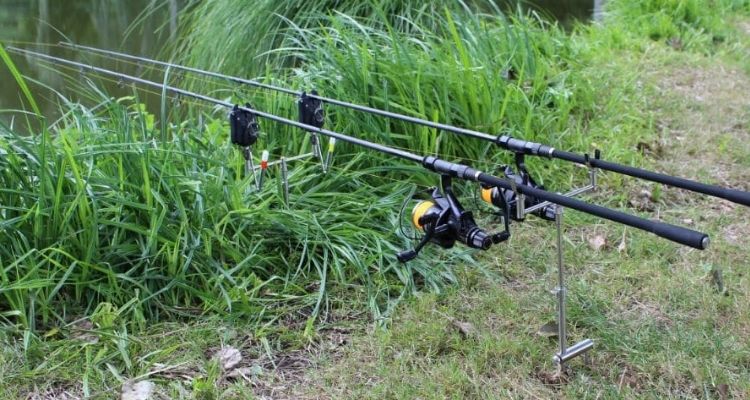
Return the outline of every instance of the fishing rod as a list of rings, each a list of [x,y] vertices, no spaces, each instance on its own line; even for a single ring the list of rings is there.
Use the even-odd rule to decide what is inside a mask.
[[[485,250],[492,245],[507,239],[510,235],[507,229],[508,220],[506,217],[506,231],[490,235],[476,225],[470,211],[465,211],[451,190],[451,179],[456,179],[480,183],[486,188],[498,188],[583,212],[649,232],[679,244],[702,250],[710,244],[707,234],[690,229],[662,222],[649,220],[622,212],[543,190],[533,186],[515,183],[516,181],[491,175],[463,164],[446,161],[434,156],[425,156],[358,138],[334,131],[306,124],[252,108],[248,105],[243,107],[198,93],[114,71],[66,59],[8,46],[9,51],[45,60],[53,63],[75,67],[81,70],[111,76],[131,82],[161,89],[165,91],[222,106],[235,112],[262,118],[309,131],[398,158],[421,164],[424,168],[441,176],[442,190],[436,189],[430,207],[423,206],[421,212],[415,214],[417,225],[426,235],[414,249],[399,254],[399,260],[407,261],[415,257],[421,248],[430,241],[444,247],[452,247],[456,241],[469,247]],[[233,135],[245,135],[241,125]]]
[[[540,143],[518,139],[505,135],[494,135],[477,131],[434,122],[423,119],[321,96],[316,93],[307,93],[243,78],[133,55],[66,42],[59,42],[62,46],[93,53],[97,53],[162,66],[226,80],[233,82],[301,97],[299,102],[317,101],[403,121],[491,142],[516,154],[518,160],[523,161],[523,155],[539,156],[559,159],[599,169],[618,173],[728,200],[746,206],[750,206],[750,192],[712,185],[604,160],[600,158],[598,149],[593,158],[586,154],[580,154],[559,150],[551,146]]]

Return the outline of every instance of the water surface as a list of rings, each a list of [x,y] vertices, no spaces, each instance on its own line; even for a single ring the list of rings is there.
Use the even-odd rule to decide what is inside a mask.
[[[176,39],[178,11],[188,0],[0,0],[0,42],[79,61],[105,67],[132,74],[142,72],[137,66],[108,62],[56,46],[58,41],[66,41],[151,57],[164,56],[164,46]],[[83,76],[73,71],[71,78],[67,78],[49,65],[33,58],[11,54],[21,72],[29,78],[30,88],[46,117],[57,118],[59,100],[50,88],[74,99],[78,97],[72,93],[71,86],[84,81]],[[539,10],[542,14],[556,19],[567,25],[576,20],[587,20],[603,0],[534,0],[523,2],[524,7]],[[0,66],[0,110],[21,109],[25,107],[17,87],[4,65]],[[117,84],[98,81],[109,94],[120,97],[131,93]],[[0,114],[0,120],[9,122],[20,114],[4,112]],[[519,4],[519,0],[498,0],[498,4],[511,5]]]
[[[15,46],[83,62],[94,61],[89,57],[55,45],[60,41],[66,41],[150,56],[157,56],[176,33],[177,12],[182,1],[126,0],[1,0],[0,5],[0,41],[6,46]],[[60,67],[50,68],[49,64],[27,57],[10,53],[19,70],[29,79],[28,84],[43,113],[53,119],[58,113],[58,99],[47,86],[65,95],[72,95],[70,88],[72,82],[59,73]],[[18,88],[4,65],[0,66],[0,110],[30,108],[20,100]],[[105,89],[119,95],[124,95],[126,91],[114,83],[103,83]],[[137,66],[119,65],[118,69],[128,73],[137,72]],[[4,122],[10,122],[13,114],[3,113],[0,117]],[[82,77],[74,72],[72,80],[82,81]],[[115,65],[95,60],[100,65],[111,67]]]

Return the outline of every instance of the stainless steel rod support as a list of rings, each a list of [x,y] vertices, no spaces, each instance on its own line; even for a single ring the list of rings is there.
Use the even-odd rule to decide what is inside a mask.
[[[554,355],[553,360],[557,363],[559,372],[562,373],[566,362],[586,352],[592,348],[595,343],[590,339],[586,339],[568,348],[567,345],[566,297],[567,293],[567,289],[565,285],[565,273],[563,251],[563,232],[562,228],[563,210],[563,206],[555,205],[555,221],[557,233],[557,253],[558,275],[558,284],[554,291],[557,297],[558,321],[558,339],[559,351]]]
[[[557,252],[558,274],[558,285],[555,291],[558,299],[558,329],[559,351],[560,355],[566,353],[566,341],[567,341],[565,305],[566,295],[566,289],[564,283],[564,266],[563,257],[562,226],[563,208],[558,205],[555,208],[555,221],[557,233]]]
[[[285,161],[287,164],[290,162],[304,159],[312,157],[314,157],[314,153],[306,153],[297,156],[286,158]],[[282,162],[279,160],[276,161],[268,162],[267,166],[269,167],[280,164]],[[260,166],[255,166],[254,169],[256,170],[260,169]]]
[[[253,162],[253,158],[252,151],[251,147],[248,146],[243,148],[243,154],[246,161],[245,163],[246,175],[252,175],[253,179],[257,188],[259,185],[257,174],[255,172],[256,169]]]
[[[576,357],[586,353],[588,351],[594,347],[594,341],[590,339],[585,339],[568,348],[564,354],[557,353],[554,357],[555,362],[562,367],[564,363],[571,360]]]
[[[315,158],[316,158],[320,161],[323,174],[326,173],[326,166],[325,159],[322,152],[320,141],[321,140],[315,132],[311,132],[312,144],[312,152]]]
[[[280,160],[280,165],[282,181],[283,197],[284,202],[286,207],[289,208],[289,190],[288,171],[286,158],[282,157]]]
[[[523,220],[525,217],[526,212],[525,211],[525,195],[520,193],[517,193],[516,197],[517,201],[516,212],[516,216],[519,220]]]

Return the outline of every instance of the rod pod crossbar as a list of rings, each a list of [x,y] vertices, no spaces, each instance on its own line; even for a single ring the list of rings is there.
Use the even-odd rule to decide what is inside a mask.
[[[419,163],[428,170],[455,178],[484,184],[488,186],[516,190],[520,194],[534,196],[542,200],[646,231],[680,244],[702,250],[710,244],[707,234],[690,229],[662,222],[649,220],[619,211],[588,203],[559,194],[552,193],[528,186],[511,183],[506,179],[482,172],[469,166],[440,159],[433,156],[423,156],[407,151],[383,145],[322,128],[318,128],[262,111],[245,107],[239,107],[240,110],[250,112],[259,117],[320,134],[358,146],[410,161]],[[76,67],[84,71],[90,71],[157,88],[231,109],[234,104],[204,95],[153,81],[82,63],[14,47],[7,47],[9,51],[34,57],[56,63]]]
[[[309,94],[291,89],[243,78],[218,73],[123,53],[65,42],[59,42],[62,46],[93,53],[97,53],[181,70],[202,75],[296,96],[304,96],[326,103],[432,128],[491,142],[506,150],[524,154],[559,159],[622,174],[724,199],[750,207],[750,192],[717,186],[625,165],[602,160],[598,157],[590,160],[587,155],[563,151],[544,144],[517,139],[507,135],[494,135],[477,131],[434,122],[423,119],[347,102],[314,94]]]

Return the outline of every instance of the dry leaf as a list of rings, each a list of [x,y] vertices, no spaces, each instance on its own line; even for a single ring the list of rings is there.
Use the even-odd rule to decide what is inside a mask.
[[[121,400],[146,400],[150,399],[155,385],[151,381],[145,380],[134,383],[130,381],[125,382],[122,387]]]
[[[647,189],[642,190],[636,195],[631,196],[628,202],[630,206],[642,211],[653,211],[655,207],[653,203],[652,193]]]
[[[242,360],[242,356],[239,350],[233,347],[222,347],[213,357],[218,360],[223,370],[230,370],[237,366]]]
[[[597,251],[601,250],[606,244],[606,238],[602,235],[597,235],[589,238],[588,241],[589,246],[594,250]]]
[[[458,329],[458,330],[464,338],[467,338],[476,336],[476,329],[472,323],[468,322],[464,322],[453,319],[451,322],[454,327]]]

